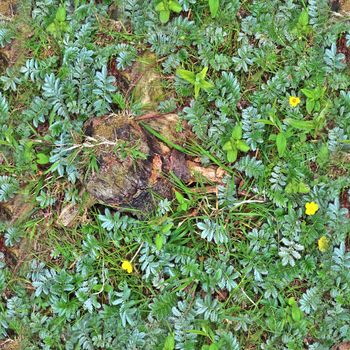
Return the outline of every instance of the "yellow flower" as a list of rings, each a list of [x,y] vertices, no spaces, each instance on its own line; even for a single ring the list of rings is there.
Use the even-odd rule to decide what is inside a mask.
[[[318,211],[319,207],[317,203],[313,202],[309,202],[305,204],[305,209],[306,209],[305,211],[306,215],[310,215],[311,216],[313,215]]]
[[[122,269],[127,271],[129,274],[132,273],[133,269],[133,267],[130,261],[126,260],[123,260],[122,263],[121,267]]]
[[[327,237],[326,236],[322,236],[318,241],[318,248],[321,252],[325,252],[329,247],[329,241]]]
[[[296,96],[290,96],[289,98],[289,102],[290,106],[295,107],[300,103],[300,98]]]

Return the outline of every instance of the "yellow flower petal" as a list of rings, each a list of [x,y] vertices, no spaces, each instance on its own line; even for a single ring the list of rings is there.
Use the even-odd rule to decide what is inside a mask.
[[[133,267],[130,261],[126,260],[123,260],[122,263],[121,267],[122,269],[127,271],[128,273],[132,273],[133,269]]]
[[[305,209],[306,209],[305,211],[306,215],[310,215],[311,216],[313,215],[318,211],[319,207],[317,203],[313,202],[309,202],[305,204]]]
[[[322,252],[324,252],[328,250],[329,246],[329,241],[327,237],[326,236],[322,236],[318,241],[318,249]]]
[[[296,96],[290,96],[289,98],[289,102],[290,106],[295,107],[300,103],[300,98]]]

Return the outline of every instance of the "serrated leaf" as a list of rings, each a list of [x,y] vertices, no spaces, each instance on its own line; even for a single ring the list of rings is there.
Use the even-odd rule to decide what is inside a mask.
[[[289,183],[285,188],[285,193],[290,194],[294,193],[296,192],[295,185],[293,182]]]
[[[57,11],[55,17],[55,19],[59,22],[64,22],[66,19],[66,10],[64,6],[60,6]]]
[[[204,67],[199,73],[198,72],[196,76],[197,78],[198,76],[199,80],[204,80],[206,76],[208,69],[207,65],[206,67]]]
[[[112,99],[114,103],[118,105],[118,107],[120,107],[123,111],[126,107],[126,103],[123,95],[119,93],[116,93],[112,95]]]
[[[200,85],[196,83],[194,87],[195,94],[195,98],[197,99],[199,95],[200,89]]]
[[[196,80],[196,76],[193,72],[183,69],[180,68],[176,70],[176,74],[181,78],[191,83],[191,84],[195,84]]]
[[[298,186],[298,192],[304,194],[309,193],[310,191],[310,187],[306,184],[302,182],[300,182]]]
[[[205,81],[201,81],[200,86],[202,88],[207,91],[208,90],[213,88],[214,86],[215,85],[208,81],[203,80]]]
[[[309,21],[309,18],[308,11],[304,9],[300,14],[299,16],[298,23],[302,26],[304,27],[308,25]]]

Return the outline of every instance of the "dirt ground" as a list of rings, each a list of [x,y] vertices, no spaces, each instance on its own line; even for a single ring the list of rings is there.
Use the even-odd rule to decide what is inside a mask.
[[[350,16],[350,0],[342,0],[341,2],[340,0],[341,6],[341,10],[344,12],[348,13]]]
[[[16,5],[14,0],[1,0],[0,3],[0,20],[2,16],[9,18],[13,17],[16,11]]]

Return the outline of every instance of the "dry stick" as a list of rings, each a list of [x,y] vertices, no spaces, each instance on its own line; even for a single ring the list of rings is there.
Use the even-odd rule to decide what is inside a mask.
[[[73,150],[77,148],[82,148],[86,147],[87,148],[91,148],[96,147],[102,145],[108,145],[115,146],[118,144],[115,142],[113,142],[106,139],[102,139],[105,140],[100,142],[96,139],[91,137],[87,137],[88,140],[95,142],[98,142],[98,143],[93,143],[85,142],[81,144],[76,144],[64,150],[67,152]]]
[[[15,341],[11,339],[7,339],[3,341],[0,343],[1,348],[2,347],[8,343],[16,342]]]
[[[257,305],[246,293],[243,289],[244,288],[240,288],[242,292],[252,304],[256,307]]]
[[[136,257],[140,251],[144,244],[144,242],[142,242],[138,249],[130,261],[131,264]]]
[[[233,207],[237,207],[244,204],[257,203],[264,203],[267,201],[263,200],[244,200],[240,202],[235,204]]]
[[[151,112],[146,114],[145,114],[139,117],[134,118],[136,119],[134,120],[139,121],[150,119],[163,117],[164,116],[168,114],[166,113]]]

